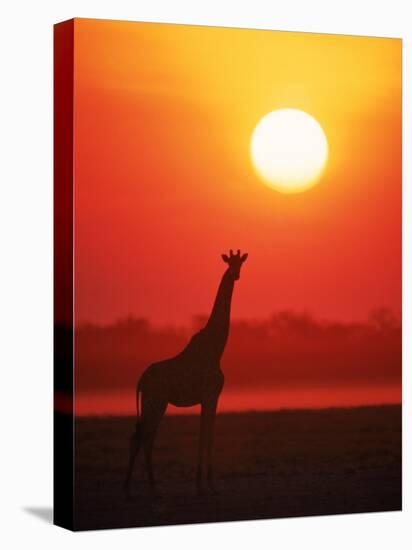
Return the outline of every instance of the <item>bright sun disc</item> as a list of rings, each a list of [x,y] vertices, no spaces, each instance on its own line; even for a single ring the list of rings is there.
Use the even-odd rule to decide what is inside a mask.
[[[325,166],[328,156],[328,144],[326,136],[320,124],[310,115],[303,111],[296,109],[280,109],[269,113],[260,120],[253,133],[251,141],[251,157],[256,171],[266,184],[282,193],[297,193],[308,189],[316,184]]]

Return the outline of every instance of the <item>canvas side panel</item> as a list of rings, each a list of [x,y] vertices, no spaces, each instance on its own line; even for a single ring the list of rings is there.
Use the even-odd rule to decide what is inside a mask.
[[[74,24],[72,20],[55,25],[54,30],[54,524],[73,530],[74,479],[73,474],[74,450],[73,427],[73,66],[74,62],[73,43]]]

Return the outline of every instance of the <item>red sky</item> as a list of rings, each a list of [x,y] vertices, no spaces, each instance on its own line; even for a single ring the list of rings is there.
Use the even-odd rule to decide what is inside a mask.
[[[366,320],[371,310],[384,306],[399,314],[401,309],[401,41],[388,39],[84,20],[75,21],[75,326],[88,322],[108,325],[128,316],[147,319],[155,326],[190,326],[194,316],[208,314],[224,267],[219,254],[233,248],[250,252],[233,297],[233,319],[263,321],[279,310],[310,311],[316,318],[347,322]],[[320,184],[301,194],[283,195],[262,184],[252,167],[249,151],[251,134],[259,119],[270,111],[285,107],[300,108],[319,120],[329,140],[329,160]]]

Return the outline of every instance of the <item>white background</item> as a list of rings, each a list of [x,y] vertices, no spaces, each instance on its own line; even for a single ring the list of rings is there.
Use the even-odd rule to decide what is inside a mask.
[[[88,548],[92,545],[101,548],[153,548],[168,547],[201,549],[210,547],[258,548],[271,547],[286,549],[410,548],[406,537],[411,538],[411,479],[410,396],[410,365],[411,293],[409,284],[404,286],[404,512],[387,513],[191,526],[92,532],[74,534],[53,526],[38,514],[51,518],[52,494],[52,24],[74,16],[245,27],[404,37],[404,281],[411,281],[411,134],[411,70],[412,18],[408,11],[409,0],[332,0],[236,1],[100,0],[14,1],[3,4],[0,37],[0,140],[0,365],[1,369],[0,400],[1,405],[0,456],[0,542],[4,548],[24,548],[28,546],[47,548]]]

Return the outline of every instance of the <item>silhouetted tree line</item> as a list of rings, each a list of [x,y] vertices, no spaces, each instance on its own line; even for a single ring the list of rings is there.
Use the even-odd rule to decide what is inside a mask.
[[[317,320],[309,314],[284,311],[274,314],[270,319],[259,321],[233,320],[228,344],[222,363],[226,381],[226,387],[239,388],[244,386],[257,388],[274,386],[282,388],[295,387],[354,386],[401,384],[401,322],[390,310],[382,308],[372,312],[367,321],[350,323]],[[145,319],[129,318],[108,326],[85,324],[77,329],[75,335],[75,354],[76,360],[75,381],[77,391],[131,388],[147,365],[158,360],[172,356],[180,351],[193,332],[193,326],[187,328],[169,327],[156,327]],[[200,328],[206,320],[199,316],[192,323]]]

